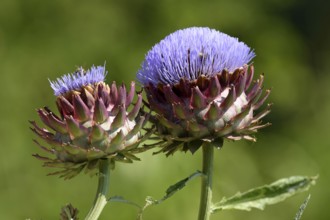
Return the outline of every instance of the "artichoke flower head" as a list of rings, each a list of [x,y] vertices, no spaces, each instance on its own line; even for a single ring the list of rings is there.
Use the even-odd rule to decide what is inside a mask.
[[[147,115],[141,112],[142,98],[141,94],[137,94],[137,99],[134,104],[133,101],[135,94],[135,84],[133,81],[128,92],[125,85],[117,86],[114,81],[110,86],[104,82],[105,77],[107,73],[103,66],[93,67],[86,71],[80,67],[75,73],[65,75],[53,82],[50,82],[56,96],[56,102],[60,115],[57,115],[47,107],[41,108],[37,110],[39,116],[41,120],[47,128],[39,127],[33,120],[31,129],[42,139],[49,144],[49,147],[42,146],[38,141],[34,141],[44,150],[53,157],[46,157],[35,154],[34,156],[44,161],[44,166],[59,168],[60,170],[49,174],[58,174],[66,179],[72,178],[83,170],[92,174],[96,171],[100,160],[109,158],[113,165],[115,161],[130,162],[138,159],[134,154],[144,150],[137,146],[146,136],[141,135],[141,130],[145,124]]]
[[[201,27],[194,27],[176,31],[171,34],[154,46],[147,54],[137,74],[137,78],[144,88],[150,109],[154,112],[152,119],[157,127],[156,135],[162,140],[161,151],[169,155],[179,150],[195,152],[204,141],[213,142],[220,148],[224,139],[236,140],[243,139],[255,141],[253,134],[259,129],[270,124],[262,124],[260,119],[270,112],[270,105],[255,115],[255,111],[264,103],[269,94],[269,89],[262,93],[263,75],[253,82],[254,67],[249,64],[255,55],[249,47],[237,39],[215,30]]]

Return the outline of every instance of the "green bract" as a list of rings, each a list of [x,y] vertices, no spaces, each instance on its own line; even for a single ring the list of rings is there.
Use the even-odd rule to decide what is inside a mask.
[[[117,161],[128,162],[139,159],[134,154],[145,150],[137,147],[138,145],[146,136],[142,136],[140,132],[146,122],[146,115],[141,113],[142,98],[141,94],[137,94],[137,100],[135,104],[132,103],[135,92],[135,82],[131,83],[130,89],[127,93],[125,85],[117,86],[115,82],[110,86],[103,82],[86,85],[78,89],[72,90],[58,96],[56,102],[60,115],[59,117],[46,107],[37,110],[42,122],[48,127],[47,129],[39,127],[35,122],[31,122],[33,131],[41,138],[48,143],[50,147],[41,146],[36,140],[35,142],[44,150],[53,157],[46,157],[35,154],[34,156],[44,161],[44,166],[60,168],[61,170],[50,174],[59,174],[65,178],[72,178],[85,168],[86,172],[92,171],[98,167],[99,160],[105,159],[109,159],[113,162]]]

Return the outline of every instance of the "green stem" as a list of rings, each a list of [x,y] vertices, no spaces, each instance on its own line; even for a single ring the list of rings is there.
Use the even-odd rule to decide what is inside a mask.
[[[106,196],[108,192],[110,179],[110,161],[108,160],[100,160],[99,163],[99,177],[98,186],[95,199],[93,205],[85,219],[86,220],[97,220],[106,204],[107,204],[107,198]]]
[[[211,143],[207,143],[205,141],[202,147],[203,153],[203,166],[202,171],[204,175],[202,178],[201,187],[201,192],[200,203],[198,220],[209,220],[210,216],[210,209],[212,198],[212,187],[213,165],[213,161],[214,147]]]

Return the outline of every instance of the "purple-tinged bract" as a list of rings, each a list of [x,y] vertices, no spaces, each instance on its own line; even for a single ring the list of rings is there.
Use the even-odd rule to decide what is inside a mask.
[[[138,80],[144,85],[151,83],[156,85],[159,83],[172,85],[179,82],[181,78],[189,80],[195,80],[202,75],[211,76],[225,70],[232,71],[250,62],[255,55],[253,51],[246,45],[242,42],[239,42],[237,38],[233,38],[228,35],[212,29],[199,27],[195,27],[176,31],[168,36],[157,44],[148,52],[140,70],[137,75]]]
[[[100,82],[104,81],[105,77],[107,73],[104,66],[92,66],[90,70],[85,71],[82,67],[78,68],[74,73],[70,73],[63,76],[55,81],[50,81],[51,86],[54,91],[54,94],[57,96],[62,95],[70,91],[74,90],[79,89],[84,86],[91,85]]]
[[[104,82],[105,71],[103,67],[92,68],[86,72],[80,68],[76,73],[64,76],[51,85],[57,95],[56,102],[59,113],[58,115],[46,107],[37,110],[39,116],[46,128],[38,126],[36,122],[31,121],[31,129],[35,133],[49,145],[43,147],[38,141],[34,140],[49,156],[34,155],[35,157],[44,161],[44,166],[61,169],[50,174],[57,174],[67,179],[72,178],[83,170],[92,174],[97,170],[100,160],[106,159],[111,161],[112,165],[116,161],[129,163],[140,159],[135,156],[136,153],[142,152],[148,148],[139,148],[139,143],[148,137],[148,131],[144,136],[141,131],[147,121],[148,115],[141,111],[142,103],[142,96],[139,92],[135,101],[135,84],[133,81],[128,92],[125,85],[117,86],[114,81],[110,86]]]
[[[174,32],[157,44],[148,52],[137,77],[142,84],[148,100],[148,105],[153,112],[151,120],[157,127],[156,135],[162,140],[158,143],[161,148],[160,152],[165,152],[168,156],[178,150],[195,152],[205,142],[213,142],[215,146],[221,147],[223,139],[237,140],[242,139],[254,141],[253,134],[259,129],[269,125],[269,123],[262,124],[261,119],[270,112],[270,105],[262,111],[256,112],[268,97],[270,89],[263,94],[262,86],[264,78],[262,74],[257,80],[253,81],[254,69],[249,63],[255,55],[249,47],[235,38],[208,28],[189,28]]]

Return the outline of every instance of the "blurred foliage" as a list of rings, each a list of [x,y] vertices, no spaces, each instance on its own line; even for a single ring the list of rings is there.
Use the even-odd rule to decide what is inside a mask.
[[[258,133],[258,143],[252,144],[247,142],[225,143],[224,148],[217,152],[215,160],[214,201],[226,196],[291,175],[320,175],[319,182],[310,191],[312,197],[302,219],[328,220],[330,215],[327,205],[330,201],[330,159],[330,145],[328,124],[330,119],[330,66],[330,31],[328,27],[330,2],[318,0],[270,0],[230,1],[220,0],[198,1],[194,0],[124,1],[71,1],[63,0],[45,1],[1,0],[0,5],[0,70],[2,86],[0,116],[1,114],[0,132],[2,152],[0,156],[0,219],[57,219],[62,206],[69,202],[79,209],[81,219],[87,213],[94,197],[97,179],[82,175],[70,181],[44,176],[48,171],[31,154],[39,151],[32,141],[34,137],[28,128],[28,120],[38,118],[35,109],[46,105],[55,108],[54,97],[47,79],[53,79],[74,70],[78,66],[105,65],[109,72],[107,82],[114,80],[127,83],[133,80],[146,52],[166,35],[178,29],[193,26],[208,26],[237,37],[256,50],[257,56],[254,61],[257,73],[265,73],[266,86],[273,89],[270,100],[275,104],[271,114],[265,118],[274,124]],[[111,175],[111,195],[121,195],[142,205],[147,194],[159,198],[169,185],[189,175],[201,166],[200,151],[194,155],[179,153],[166,159],[164,155],[152,156],[150,152],[142,155],[142,161],[134,164],[119,164]],[[184,189],[163,204],[145,211],[144,219],[196,219],[199,191],[199,181],[194,180]],[[280,204],[268,207],[263,211],[226,211],[213,215],[213,219],[234,219],[259,220],[292,219],[307,194],[302,194]],[[138,210],[124,204],[112,203],[106,207],[101,219],[134,219]]]

